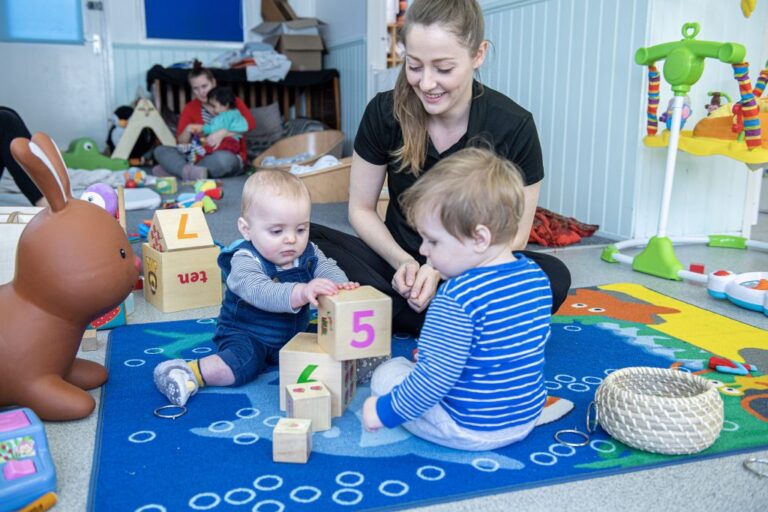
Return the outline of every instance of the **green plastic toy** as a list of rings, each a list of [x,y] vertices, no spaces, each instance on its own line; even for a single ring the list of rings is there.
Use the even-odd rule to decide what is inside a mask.
[[[722,235],[713,235],[706,237],[679,237],[674,240],[666,236],[676,159],[679,143],[684,97],[702,76],[705,59],[712,58],[731,65],[740,88],[742,108],[757,111],[747,71],[746,50],[742,44],[694,40],[700,29],[699,23],[685,23],[682,28],[683,39],[637,50],[635,54],[635,63],[649,67],[649,100],[648,115],[649,135],[656,133],[659,75],[654,63],[664,59],[663,75],[674,93],[671,109],[672,117],[667,153],[664,185],[657,234],[648,240],[628,240],[609,245],[602,252],[601,259],[607,262],[629,264],[636,271],[671,280],[688,280],[709,285],[709,276],[697,272],[685,270],[675,254],[674,243],[704,243],[711,247],[725,247],[737,249],[755,248],[768,251],[768,244],[739,237]],[[756,119],[747,136],[758,140],[751,145],[759,144],[759,120]],[[635,257],[622,254],[621,249],[643,248]],[[719,296],[710,290],[713,296]],[[768,305],[765,310],[768,315]]]
[[[66,152],[63,152],[62,156],[65,163],[68,168],[72,168],[90,170],[98,169],[121,170],[129,169],[130,165],[128,161],[124,159],[113,159],[101,154],[98,149],[97,143],[92,138],[78,138],[71,142]]]

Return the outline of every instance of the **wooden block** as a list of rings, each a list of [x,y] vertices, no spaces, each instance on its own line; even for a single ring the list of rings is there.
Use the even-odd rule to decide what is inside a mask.
[[[176,145],[176,139],[153,104],[148,100],[143,98],[138,101],[121,137],[111,156],[112,158],[121,159],[128,159],[131,151],[139,137],[142,130],[147,127],[151,129],[160,140],[163,145],[172,146]]]
[[[318,309],[318,344],[337,361],[390,355],[391,349],[391,298],[370,286],[363,286],[353,290],[342,290],[337,295],[320,297]]]
[[[217,246],[162,252],[153,249],[147,242],[141,245],[144,273],[144,282],[143,291],[145,299],[154,306],[164,312],[171,312],[203,307],[220,305],[222,298],[221,272],[216,261],[220,251]]]
[[[83,335],[80,348],[83,352],[96,351],[98,348],[97,332],[96,329],[86,329]]]
[[[322,382],[317,381],[303,384],[290,384],[286,386],[286,399],[287,417],[292,418],[309,419],[312,423],[312,431],[315,432],[327,430],[331,428],[331,395],[328,389]]]
[[[312,433],[311,420],[305,419],[281,418],[273,429],[273,462],[304,463],[308,461],[312,448]]]
[[[332,417],[337,417],[342,415],[354,396],[356,387],[355,370],[355,361],[336,361],[317,344],[317,335],[312,333],[299,333],[279,351],[279,372],[280,410],[286,410],[286,395],[285,390],[288,385],[296,383],[303,384],[319,381],[325,384],[331,395]]]
[[[148,242],[152,248],[160,252],[166,252],[184,249],[214,246],[213,240],[202,209],[203,208],[184,208],[160,210],[155,211],[148,235]]]

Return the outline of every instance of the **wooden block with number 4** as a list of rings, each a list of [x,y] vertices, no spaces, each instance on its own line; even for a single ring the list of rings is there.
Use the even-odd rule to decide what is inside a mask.
[[[350,360],[388,355],[391,351],[391,330],[392,314],[391,298],[370,286],[362,286],[353,290],[342,290],[334,296],[320,296],[318,310],[318,344],[337,361]]]
[[[312,435],[311,420],[303,419],[285,418],[281,418],[273,429],[273,462],[304,463],[308,461],[312,448]]]
[[[286,386],[286,401],[287,417],[294,418],[308,419],[312,421],[312,432],[324,431],[331,428],[331,395],[329,391],[322,382],[316,381],[302,384],[291,384]]]
[[[323,382],[331,394],[332,417],[337,417],[342,415],[354,396],[356,388],[355,372],[356,364],[355,360],[347,361],[338,361],[334,359],[322,349],[317,342],[317,335],[312,333],[298,333],[294,338],[281,348],[279,355],[279,372],[280,410],[286,410],[286,387],[293,384],[308,384],[318,381]]]

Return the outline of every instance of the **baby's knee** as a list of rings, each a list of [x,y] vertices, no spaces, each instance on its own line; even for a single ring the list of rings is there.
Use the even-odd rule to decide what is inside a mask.
[[[389,393],[394,387],[402,382],[411,372],[416,364],[403,357],[396,357],[379,365],[374,371],[372,376],[370,385],[372,394],[379,396]]]

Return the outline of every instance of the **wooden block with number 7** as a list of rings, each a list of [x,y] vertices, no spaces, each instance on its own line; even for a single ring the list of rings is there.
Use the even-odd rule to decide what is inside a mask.
[[[318,344],[337,361],[350,360],[388,355],[391,351],[391,331],[392,313],[391,298],[370,286],[363,286],[353,290],[341,290],[335,296],[320,296],[318,310]]]

